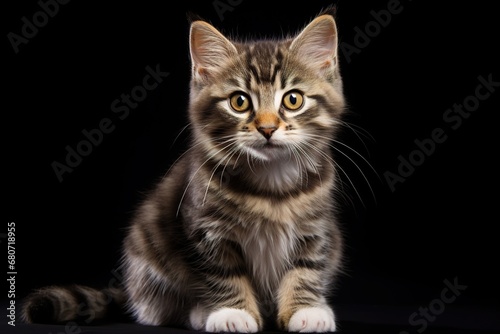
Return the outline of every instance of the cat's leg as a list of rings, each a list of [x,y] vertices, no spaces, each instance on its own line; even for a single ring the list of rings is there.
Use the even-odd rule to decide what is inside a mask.
[[[214,280],[212,276],[210,284],[210,296],[205,307],[197,306],[191,310],[190,318],[191,326],[195,329],[202,329],[208,332],[234,332],[253,333],[262,330],[263,323],[253,289],[248,278],[244,275],[236,275],[232,277],[220,277]]]
[[[282,280],[278,295],[278,323],[282,329],[292,332],[330,332],[336,330],[335,317],[333,311],[326,301],[322,287],[323,286],[320,272],[312,268],[303,267],[301,268],[294,268],[287,273]]]
[[[227,308],[222,308],[214,312],[210,313],[207,307],[206,307],[199,304],[191,309],[189,320],[190,320],[190,327],[195,330],[215,332],[256,332],[259,327],[256,321],[248,312],[243,309]],[[207,320],[210,315],[210,319],[208,322]]]
[[[255,291],[247,274],[247,270],[240,246],[236,242],[224,238],[228,231],[219,234],[220,230],[216,228],[218,224],[212,222],[212,217],[206,220],[198,220],[196,228],[191,234],[193,240],[189,258],[187,258],[196,277],[196,283],[193,287],[192,293],[196,296],[189,313],[190,327],[210,332],[257,332],[263,328],[263,321],[260,313]]]
[[[186,311],[183,306],[189,304],[188,295],[186,288],[189,284],[188,279],[180,280],[175,280],[171,277],[155,270],[154,266],[145,259],[132,256],[127,257],[125,271],[125,289],[128,296],[128,308],[136,322],[144,325],[157,326],[165,325],[172,326],[184,326],[186,322]]]
[[[196,304],[191,310],[190,312],[189,319],[189,325],[192,329],[196,330],[200,330],[200,331],[205,329],[206,320],[208,316],[208,310],[205,305],[200,304]]]

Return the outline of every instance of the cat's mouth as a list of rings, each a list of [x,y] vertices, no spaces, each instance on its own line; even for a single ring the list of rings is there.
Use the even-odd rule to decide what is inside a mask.
[[[259,150],[265,151],[274,150],[284,149],[285,147],[285,145],[278,143],[275,141],[267,141],[264,143],[256,143],[252,145],[253,148]]]
[[[285,146],[278,144],[274,143],[276,142],[271,142],[269,141],[262,145],[261,144],[261,148],[264,149],[271,149],[282,148]]]
[[[247,150],[250,154],[258,159],[266,161],[273,160],[282,157],[282,153],[287,151],[286,149],[286,145],[270,141],[263,143],[255,143],[251,145],[247,146]]]

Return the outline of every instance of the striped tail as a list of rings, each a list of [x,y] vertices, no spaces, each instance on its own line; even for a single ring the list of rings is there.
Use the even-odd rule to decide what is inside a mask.
[[[90,324],[97,321],[124,315],[125,295],[121,289],[115,288],[108,288],[99,290],[84,286],[78,285],[72,285],[67,287],[57,286],[51,286],[40,289],[28,295],[24,302],[22,309],[22,319],[28,323],[62,323],[73,321],[86,324]]]

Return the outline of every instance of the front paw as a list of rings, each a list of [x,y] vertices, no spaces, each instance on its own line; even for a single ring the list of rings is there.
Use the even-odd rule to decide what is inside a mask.
[[[328,307],[309,307],[300,309],[294,313],[290,319],[288,327],[288,331],[293,332],[302,332],[306,333],[315,332],[332,332],[336,330],[335,318],[332,310]]]
[[[222,308],[210,314],[207,319],[206,326],[206,332],[228,332],[251,333],[257,332],[259,330],[258,325],[255,319],[246,311],[241,309],[227,308]]]

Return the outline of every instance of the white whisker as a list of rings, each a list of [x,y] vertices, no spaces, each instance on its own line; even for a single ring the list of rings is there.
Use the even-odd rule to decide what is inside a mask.
[[[253,169],[252,166],[250,159],[250,157],[253,161],[253,156],[251,157],[248,151],[245,151],[245,152],[247,156],[247,163],[249,167],[249,168],[254,175],[257,175]]]
[[[202,201],[202,206],[204,206],[208,192],[212,179],[219,166],[225,161],[228,156],[229,158],[227,159],[229,159],[232,152],[233,152],[234,148],[230,148],[232,149],[225,155],[224,155],[212,170],[212,172],[207,184],[206,190]],[[234,144],[234,142],[232,142],[229,146]]]
[[[362,136],[368,138],[374,142],[375,142],[375,140],[373,136],[367,131],[361,127],[355,124],[340,120],[337,121],[343,126],[351,130],[358,138],[365,148],[366,151],[369,155],[369,151],[367,146],[365,142],[361,137]],[[360,129],[358,130],[354,129],[356,128]]]
[[[175,160],[163,175],[162,180],[167,176],[170,171],[181,158],[189,152],[198,146],[204,144],[203,140],[198,142],[192,145]],[[233,136],[226,136],[220,139],[230,138]]]
[[[307,172],[303,173],[306,177],[306,186],[308,183],[308,175],[307,170],[309,170],[310,169],[306,166],[309,165],[312,167],[314,173],[318,175],[320,179],[320,184],[321,182],[321,177],[316,165],[313,160],[307,153],[300,145],[300,144],[295,143],[294,146],[297,150],[298,156],[300,157],[304,167],[306,171]],[[303,157],[306,160],[302,160]]]
[[[183,127],[174,139],[170,147],[171,150],[172,148],[180,136],[191,124],[190,121],[188,124]]]
[[[198,168],[193,174],[190,179],[182,195],[177,209],[176,216],[177,217],[179,213],[183,200],[185,196],[190,185],[194,179],[197,174],[205,164],[222,151],[228,147],[234,144],[234,139],[229,139],[217,145],[215,147],[226,144],[228,142],[230,142],[230,144],[226,146],[209,156]]]
[[[303,162],[301,158],[300,159],[300,155],[295,148],[293,144],[292,146],[288,146],[297,164],[299,170],[297,176],[298,181],[300,181],[300,187],[304,186],[303,185],[303,174],[304,176],[303,169]],[[305,173],[306,179],[308,178],[307,173]]]
[[[351,147],[340,141],[334,139],[333,142],[341,145],[349,149],[350,150],[363,160],[370,168],[379,179],[381,178],[375,169],[367,159],[358,152]]]
[[[338,163],[329,155],[323,152],[318,148],[314,147],[316,146],[311,145],[310,148],[311,148],[324,157],[332,167],[335,170],[339,169],[347,178],[349,182],[354,189],[356,193],[358,193],[355,186],[354,184],[346,173]],[[341,179],[339,183],[342,188],[342,192],[337,192],[343,196],[343,197],[347,199],[353,204],[352,200],[347,196],[345,194],[344,187],[344,183]],[[362,198],[358,195],[358,197],[361,201],[363,204]]]
[[[365,162],[379,179],[380,179],[380,177],[375,169],[365,157],[357,151],[348,145],[340,141],[330,138],[323,136],[312,134],[307,134],[306,136],[310,138],[312,138],[310,137],[318,138],[327,142],[333,141],[335,143],[339,144],[348,149],[354,153]],[[333,145],[329,144],[327,145],[331,146],[333,149]]]
[[[328,142],[327,140],[330,140],[347,148],[353,152],[363,160],[372,170],[375,174],[379,178],[378,174],[371,164],[358,152],[351,147],[337,140],[328,138],[324,136],[312,134],[305,134],[311,140],[316,141],[319,143],[323,143],[327,142],[327,145],[334,149],[334,150],[338,152],[348,159],[356,168],[360,173],[368,186],[373,198],[376,203],[376,197],[373,188],[370,183],[366,175],[356,162],[347,154],[334,145]],[[345,176],[348,178],[349,182],[353,187],[357,195],[361,201],[364,207],[365,206],[360,196],[358,191],[349,177],[337,163],[335,164],[343,171]]]
[[[220,178],[219,187],[222,188],[222,182],[225,170],[226,170],[227,166],[231,160],[234,155],[238,152],[238,149],[235,147],[234,146],[228,154],[231,154],[227,159],[226,163],[224,165],[223,169],[222,169]],[[238,160],[242,153],[241,149],[240,152],[236,160],[237,161]],[[235,166],[236,165],[236,161],[235,163],[233,166]],[[234,171],[234,168],[233,169]]]

